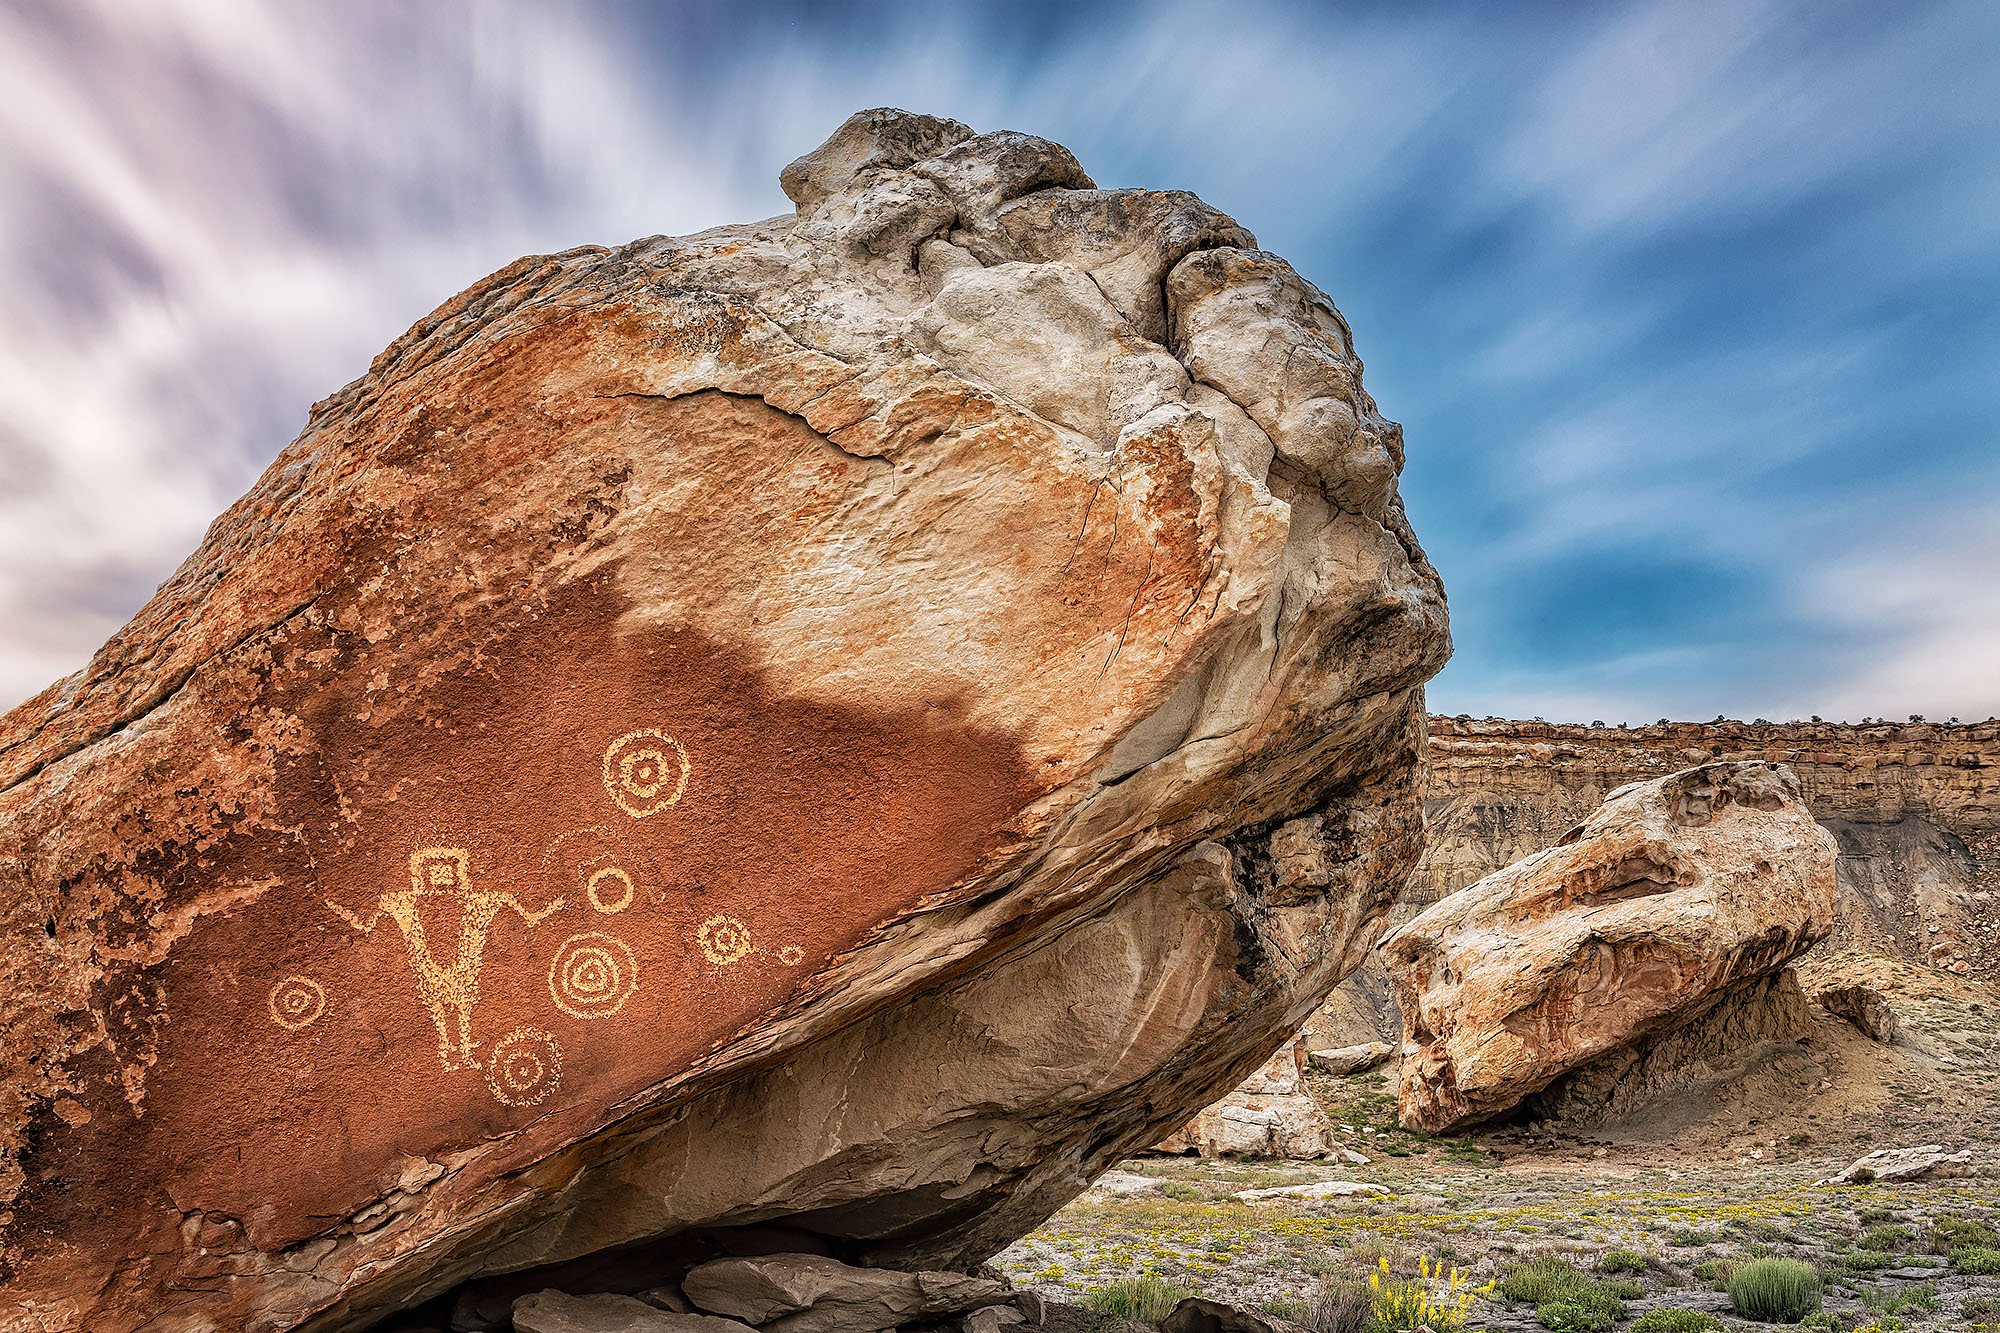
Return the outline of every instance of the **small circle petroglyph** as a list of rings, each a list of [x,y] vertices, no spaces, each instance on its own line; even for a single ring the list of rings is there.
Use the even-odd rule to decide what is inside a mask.
[[[719,914],[704,920],[697,929],[695,937],[698,947],[710,962],[719,965],[728,965],[741,959],[753,951],[749,929],[743,921],[732,916]]]
[[[586,882],[586,896],[592,908],[602,914],[611,915],[625,910],[634,901],[635,887],[632,876],[619,866],[607,866],[594,871]]]
[[[778,959],[781,964],[788,967],[796,966],[803,961],[805,954],[804,949],[794,944],[785,946],[778,954]]]
[[[517,1027],[493,1044],[485,1073],[489,1088],[497,1099],[510,1106],[533,1106],[545,1101],[561,1084],[561,1058],[559,1045],[551,1034],[535,1028]]]
[[[274,1020],[282,1027],[291,1030],[299,1030],[316,1021],[324,1012],[326,1003],[325,989],[318,983],[302,976],[288,975],[275,984],[269,995],[269,1008]]]
[[[616,738],[606,750],[603,763],[603,778],[607,791],[624,812],[633,818],[644,818],[677,804],[686,791],[691,765],[686,749],[668,733],[655,729],[639,729]]]
[[[562,1012],[578,1019],[607,1018],[619,1012],[638,988],[638,968],[630,948],[618,938],[597,931],[571,936],[557,951],[551,963],[548,980],[552,1000]]]

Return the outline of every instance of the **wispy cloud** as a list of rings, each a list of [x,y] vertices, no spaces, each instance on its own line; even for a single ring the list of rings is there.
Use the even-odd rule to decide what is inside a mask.
[[[1634,1],[1591,9],[1479,6],[946,6],[528,4],[276,6],[233,0],[130,5],[20,0],[0,8],[0,310],[0,707],[76,667],[193,545],[324,396],[436,301],[520,254],[702,227],[782,210],[775,170],[860,105],[902,104],[1064,140],[1105,183],[1195,188],[1332,291],[1357,326],[1372,389],[1410,429],[1410,507],[1453,593],[1459,656],[1435,692],[1441,707],[1640,719],[1666,712],[1981,713],[2000,709],[2000,676],[1964,665],[1993,650],[1994,607],[1977,582],[1917,581],[1906,540],[1945,495],[2000,490],[1992,359],[2000,331],[2000,98],[1983,69],[2000,13],[1977,3],[1889,13],[1871,5]],[[1994,569],[1996,515],[1968,512],[1948,560]]]

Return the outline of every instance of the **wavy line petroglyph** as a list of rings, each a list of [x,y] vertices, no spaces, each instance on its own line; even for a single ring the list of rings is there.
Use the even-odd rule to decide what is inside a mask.
[[[462,848],[436,847],[418,849],[409,856],[411,888],[384,891],[374,911],[364,920],[329,899],[326,906],[358,932],[372,933],[383,916],[388,916],[401,930],[419,995],[438,1032],[442,1065],[447,1070],[479,1068],[471,1033],[471,1013],[479,998],[484,952],[494,919],[504,910],[514,911],[531,928],[564,907],[560,896],[538,912],[530,912],[512,894],[483,891],[473,887],[469,852]],[[457,933],[454,952],[442,963],[428,939],[422,910],[428,902],[455,910]]]
[[[607,748],[603,762],[603,779],[606,789],[621,809],[634,819],[645,818],[678,803],[686,791],[691,766],[687,750],[667,732],[649,728],[632,731],[615,739]]]

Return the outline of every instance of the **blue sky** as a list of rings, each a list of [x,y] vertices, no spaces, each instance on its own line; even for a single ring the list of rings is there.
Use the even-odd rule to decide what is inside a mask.
[[[1232,214],[1329,292],[1354,325],[1371,392],[1408,433],[1407,506],[1448,584],[1458,655],[1431,691],[1438,710],[1591,719],[1991,715],[2000,705],[2000,5],[1778,3],[1078,5],[424,4],[0,0],[0,612],[0,707],[72,670],[145,599],[333,389],[437,301],[517,256],[782,213],[776,171],[860,106],[899,105],[1063,141],[1101,184],[1188,188]]]

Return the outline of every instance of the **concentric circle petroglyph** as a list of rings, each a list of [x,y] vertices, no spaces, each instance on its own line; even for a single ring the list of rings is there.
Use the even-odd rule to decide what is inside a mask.
[[[629,947],[616,937],[595,931],[571,936],[557,951],[549,969],[548,982],[552,1000],[562,1012],[578,1019],[599,1019],[617,1014],[639,987],[637,963]]]
[[[804,949],[794,944],[785,946],[778,954],[778,959],[781,964],[788,967],[796,966],[804,960]]]
[[[727,965],[738,961],[753,951],[749,928],[743,921],[733,916],[718,914],[702,922],[696,931],[695,937],[697,945],[708,960],[716,965]]]
[[[640,729],[618,737],[606,750],[603,763],[603,779],[607,790],[623,811],[633,818],[644,818],[676,804],[685,793],[690,771],[690,762],[686,749],[668,733],[654,729]]]
[[[518,1027],[493,1043],[485,1072],[488,1087],[499,1101],[512,1106],[532,1106],[543,1102],[560,1086],[562,1070],[560,1048],[551,1034],[535,1028]]]
[[[289,1030],[299,1030],[316,1021],[325,1011],[326,993],[320,984],[306,977],[290,975],[283,978],[272,987],[268,998],[269,1008],[275,1022]]]

